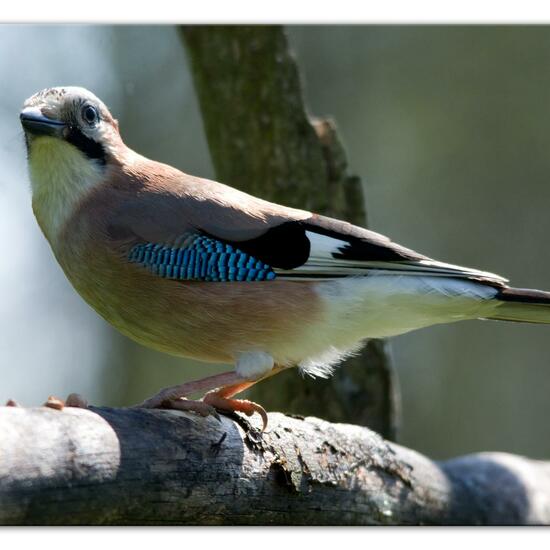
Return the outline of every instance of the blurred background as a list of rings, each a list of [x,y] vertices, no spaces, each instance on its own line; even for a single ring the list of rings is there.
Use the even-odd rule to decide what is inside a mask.
[[[351,169],[363,179],[370,227],[411,248],[445,261],[477,267],[510,277],[514,286],[550,289],[550,215],[550,27],[293,26],[287,30],[302,73],[310,113],[334,117],[347,147]],[[220,371],[221,366],[199,364],[155,353],[120,336],[89,308],[67,283],[32,215],[23,137],[17,116],[24,99],[42,88],[59,85],[84,85],[105,101],[119,121],[126,144],[143,154],[203,177],[214,177],[186,55],[174,26],[0,26],[0,233],[3,239],[0,261],[0,402],[12,397],[25,405],[40,405],[50,393],[62,397],[76,390],[97,405],[126,405],[140,401],[164,386]],[[402,415],[399,442],[438,459],[475,451],[499,450],[550,459],[550,328],[532,325],[473,321],[426,329],[392,339],[392,349],[402,391]]]

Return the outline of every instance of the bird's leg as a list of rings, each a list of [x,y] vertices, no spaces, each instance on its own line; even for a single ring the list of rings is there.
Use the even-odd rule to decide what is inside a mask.
[[[235,371],[230,371],[178,385],[165,388],[152,397],[135,406],[139,408],[165,408],[173,401],[184,398],[193,393],[202,391],[206,392],[216,388],[247,382],[247,380],[238,375]]]
[[[247,400],[231,399],[230,398],[250,387],[256,383],[281,371],[284,367],[274,366],[269,372],[254,380],[244,378],[235,371],[227,372],[163,389],[159,393],[135,407],[140,408],[164,408],[197,412],[203,416],[213,415],[218,416],[215,409],[218,408],[224,411],[240,411],[250,416],[256,411],[262,418],[264,431],[267,424],[267,414],[264,408],[257,404]],[[207,392],[201,401],[187,400],[187,396],[198,391],[203,391]]]
[[[142,403],[137,407],[171,409],[196,412],[204,417],[211,415],[219,419],[216,407],[225,411],[240,411],[250,416],[256,411],[261,415],[265,429],[267,422],[267,414],[261,406],[245,400],[234,400],[228,398],[252,386],[256,381],[245,380],[235,372],[228,372],[184,384],[163,389],[155,396]],[[212,390],[207,392],[202,400],[189,400],[186,396],[197,391]]]

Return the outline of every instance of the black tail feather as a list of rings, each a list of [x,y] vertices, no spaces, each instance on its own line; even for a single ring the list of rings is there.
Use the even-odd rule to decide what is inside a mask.
[[[528,289],[511,288],[507,287],[500,290],[495,298],[502,302],[490,319],[498,320],[544,324],[550,324],[550,292]]]
[[[526,304],[550,305],[550,292],[541,291],[539,290],[530,289],[512,288],[508,287],[500,290],[499,294],[495,297],[499,300],[506,302],[516,302]]]

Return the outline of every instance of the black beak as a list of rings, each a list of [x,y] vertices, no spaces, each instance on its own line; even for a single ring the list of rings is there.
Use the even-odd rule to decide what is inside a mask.
[[[63,131],[66,126],[63,122],[48,118],[43,115],[39,108],[35,107],[26,107],[20,114],[20,120],[23,127],[26,131],[34,135],[42,135],[59,137],[63,137]]]

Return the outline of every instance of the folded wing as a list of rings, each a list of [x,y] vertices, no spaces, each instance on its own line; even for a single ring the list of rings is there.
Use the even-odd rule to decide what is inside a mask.
[[[251,196],[216,182],[185,176],[176,185],[173,179],[168,187],[152,186],[132,195],[133,199],[125,202],[116,214],[116,224],[125,226],[117,233],[133,235],[135,244],[129,256],[130,261],[144,264],[148,252],[164,250],[163,255],[155,255],[155,262],[165,263],[165,268],[154,268],[165,276],[171,273],[170,262],[183,260],[187,248],[187,259],[193,256],[192,279],[213,281],[228,280],[269,281],[276,278],[299,281],[328,280],[346,277],[385,273],[389,275],[425,275],[472,279],[498,287],[505,287],[506,279],[491,273],[439,262],[392,242],[385,236],[345,222],[277,205]],[[230,268],[241,269],[242,276],[227,279],[219,269],[226,272]],[[211,265],[210,277],[200,275],[207,272]],[[184,273],[192,273],[187,264]]]

